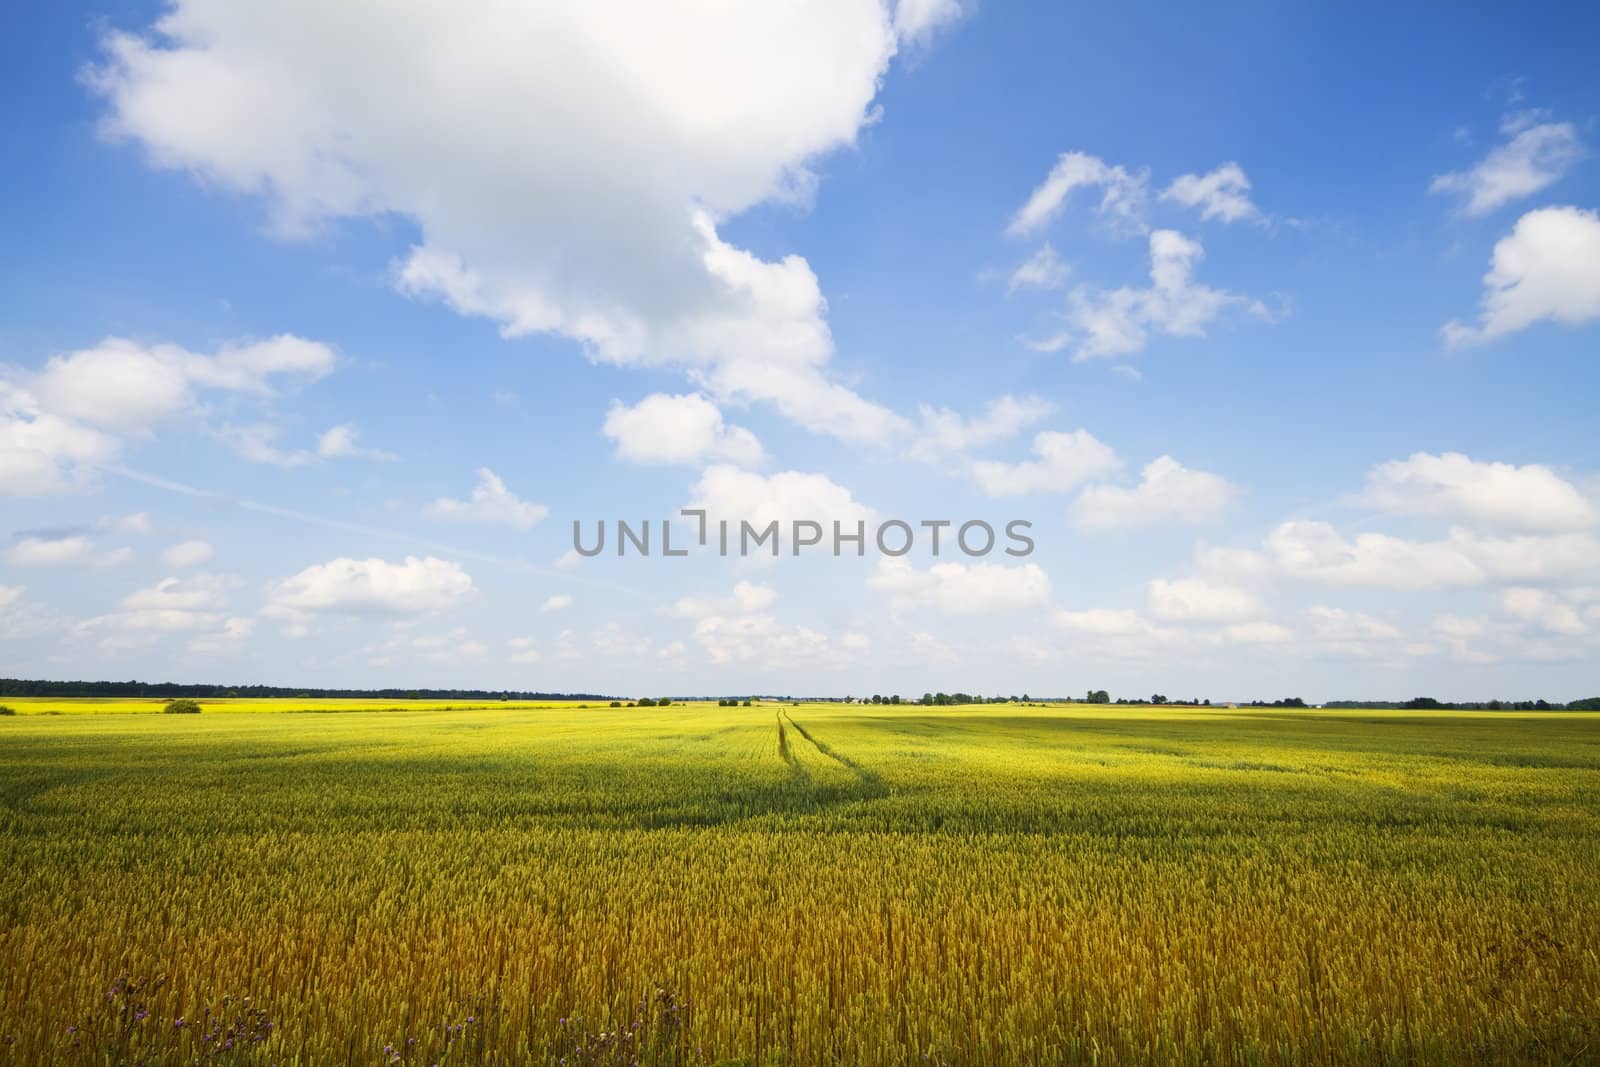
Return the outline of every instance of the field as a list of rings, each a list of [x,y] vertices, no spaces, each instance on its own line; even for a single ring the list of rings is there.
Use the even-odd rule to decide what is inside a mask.
[[[505,705],[293,714],[339,702],[270,702],[261,713],[211,701],[201,716],[142,715],[156,704],[61,707],[67,702],[4,700],[22,713],[0,719],[0,1062],[31,1063],[575,1064],[1582,1063],[1600,1057],[1600,716],[1063,707],[672,706],[661,710]]]

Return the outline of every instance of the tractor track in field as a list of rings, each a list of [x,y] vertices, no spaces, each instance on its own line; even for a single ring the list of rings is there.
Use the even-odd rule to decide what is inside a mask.
[[[816,737],[785,710],[778,711],[780,739],[780,751],[788,754],[786,758],[794,760],[786,739],[785,722],[822,756],[833,761],[854,775],[861,787],[861,795],[865,798],[888,796],[889,788],[878,773],[863,766],[849,757],[838,752]]]

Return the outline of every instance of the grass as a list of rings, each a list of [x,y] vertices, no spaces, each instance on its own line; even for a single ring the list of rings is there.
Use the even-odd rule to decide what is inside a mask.
[[[245,712],[349,708],[339,701],[204,702],[202,716],[152,715],[164,704],[8,700],[21,713],[0,723],[0,1062],[191,1062],[204,1054],[251,1063],[708,1063],[788,1064],[1588,1062],[1600,1056],[1600,715],[1061,707],[674,706],[650,709],[502,704],[304,715]],[[227,1018],[241,1036],[225,1051],[215,1045],[195,1021]]]

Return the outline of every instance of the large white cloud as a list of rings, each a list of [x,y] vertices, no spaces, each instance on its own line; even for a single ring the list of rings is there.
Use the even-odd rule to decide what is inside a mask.
[[[675,464],[723,460],[743,466],[758,466],[765,456],[757,436],[745,428],[726,424],[718,407],[700,393],[680,395],[653,394],[631,407],[614,402],[603,423],[603,434],[616,443],[618,458],[640,464]]]
[[[1485,275],[1480,317],[1477,326],[1451,321],[1441,331],[1450,346],[1483,342],[1511,333],[1547,319],[1575,326],[1600,318],[1600,217],[1593,211],[1570,206],[1540,208],[1521,216],[1511,233],[1495,244],[1490,271]]]
[[[365,559],[339,558],[307,568],[275,585],[269,593],[267,614],[293,620],[324,613],[408,616],[437,611],[455,604],[475,591],[473,581],[458,563],[437,558],[408,556],[398,564],[378,558]]]
[[[1170,456],[1161,456],[1144,466],[1139,484],[1132,487],[1096,485],[1084,489],[1073,503],[1070,514],[1074,524],[1086,529],[1113,529],[1168,523],[1196,524],[1215,521],[1239,494],[1239,490],[1220,475],[1186,468]]]
[[[1429,191],[1464,196],[1466,214],[1477,216],[1486,214],[1508,202],[1537,193],[1558,180],[1585,153],[1572,123],[1539,122],[1537,113],[1520,113],[1506,117],[1500,130],[1510,139],[1493,149],[1486,158],[1468,170],[1436,176]]]
[[[818,281],[802,257],[764,261],[719,239],[718,223],[764,200],[804,201],[815,187],[814,161],[853,140],[874,114],[873,100],[902,37],[921,37],[952,18],[953,3],[912,3],[893,16],[878,0],[823,0],[816,4],[630,4],[530,5],[507,0],[452,7],[412,0],[376,8],[355,2],[179,1],[145,33],[106,35],[104,60],[87,77],[108,104],[108,132],[138,142],[156,165],[190,171],[209,183],[267,198],[279,230],[301,234],[328,218],[397,214],[415,221],[422,237],[396,270],[403,291],[438,297],[463,313],[490,317],[509,335],[551,332],[576,339],[595,360],[681,366],[717,397],[765,400],[807,426],[854,440],[880,440],[904,429],[898,418],[827,377],[833,349]]]
[[[1390,512],[1426,515],[1534,532],[1555,532],[1581,529],[1596,523],[1596,508],[1577,488],[1544,466],[1475,461],[1462,453],[1415,453],[1407,459],[1380,464],[1370,472],[1361,503]]]
[[[1122,466],[1113,449],[1096,439],[1085,429],[1070,432],[1048,431],[1037,434],[1031,447],[1036,459],[1014,464],[991,461],[973,463],[972,473],[985,493],[992,496],[1006,496],[1042,492],[1067,492],[1091,480],[1105,477],[1120,471]]]

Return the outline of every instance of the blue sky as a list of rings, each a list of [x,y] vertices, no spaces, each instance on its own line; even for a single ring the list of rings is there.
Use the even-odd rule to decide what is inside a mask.
[[[1330,698],[1592,696],[1600,637],[1600,464],[1592,431],[1600,324],[1600,88],[1587,47],[1600,30],[1593,6],[1279,11],[1252,4],[1189,12],[903,0],[895,9],[857,0],[716,14],[674,9],[399,6],[377,27],[353,5],[63,4],[0,15],[8,194],[0,203],[0,674],[348,685],[459,685],[635,693],[978,691]],[[1032,521],[1037,550],[1024,559],[915,551],[902,559],[571,558],[572,520],[661,519],[697,502],[730,519]]]

